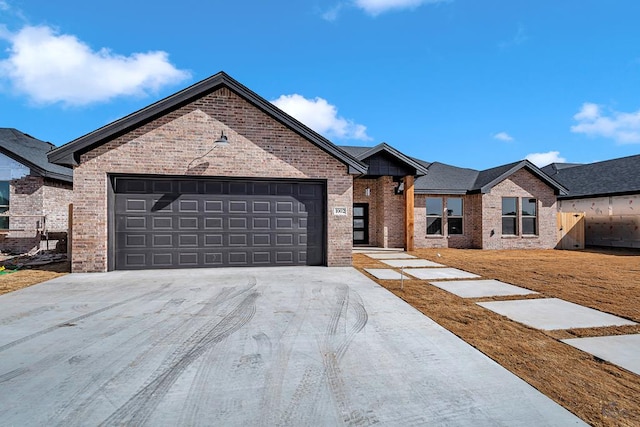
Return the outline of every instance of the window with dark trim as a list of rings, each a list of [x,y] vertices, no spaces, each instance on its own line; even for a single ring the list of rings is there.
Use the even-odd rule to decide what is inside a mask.
[[[463,199],[458,197],[451,197],[447,199],[447,229],[449,235],[463,234]]]
[[[518,235],[518,229],[517,225],[518,221],[518,211],[517,213],[518,197],[502,197],[502,235]]]
[[[443,199],[435,197],[427,197],[426,200],[427,222],[427,235],[442,235],[442,226],[443,204]]]
[[[9,229],[9,217],[1,215],[7,213],[9,209],[9,181],[0,181],[0,225],[0,229]]]
[[[521,198],[522,235],[538,235],[537,224],[537,199],[533,198]]]

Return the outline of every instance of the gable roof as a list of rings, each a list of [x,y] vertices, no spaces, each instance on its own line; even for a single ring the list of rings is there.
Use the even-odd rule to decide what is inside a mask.
[[[419,194],[452,194],[489,193],[493,187],[521,169],[525,169],[544,182],[558,194],[566,194],[567,189],[543,172],[528,160],[515,162],[480,171],[456,167],[436,162],[432,163],[428,168],[429,174],[417,180],[415,191]]]
[[[49,155],[49,160],[54,163],[66,165],[77,165],[80,155],[100,145],[108,140],[116,137],[166,114],[171,111],[181,107],[222,87],[227,88],[254,106],[311,142],[349,167],[349,172],[355,174],[366,172],[366,167],[355,158],[319,134],[275,106],[223,72],[214,75],[133,113],[74,140],[52,151]]]
[[[391,156],[394,160],[403,164],[415,170],[415,175],[421,176],[427,174],[427,168],[424,164],[417,160],[404,154],[387,143],[383,142],[373,147],[347,146],[341,146],[342,149],[356,158],[361,161],[365,161],[369,158],[380,153],[386,153]]]
[[[14,128],[0,128],[0,152],[29,168],[39,175],[48,178],[69,182],[73,182],[73,172],[71,168],[51,163],[47,157],[48,153],[56,147],[53,144],[37,139]]]
[[[636,155],[594,163],[564,167],[560,164],[550,165],[542,169],[551,177],[569,189],[568,194],[562,196],[563,199],[574,198],[579,198],[640,193],[640,155]]]

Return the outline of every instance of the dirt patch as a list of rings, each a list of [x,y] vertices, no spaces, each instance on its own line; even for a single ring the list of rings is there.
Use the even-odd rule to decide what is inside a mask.
[[[640,377],[558,341],[565,338],[640,333],[640,326],[577,329],[558,331],[542,331],[517,323],[474,304],[479,301],[514,299],[508,298],[463,299],[433,286],[422,280],[389,281],[376,279],[367,275],[464,340],[469,343],[590,424],[601,426],[626,425],[640,425]],[[556,251],[552,250],[494,251],[442,249],[423,249],[411,253],[419,257],[478,274],[487,279],[495,279],[539,292],[536,297],[555,297],[640,322],[640,252]],[[354,254],[354,265],[364,273],[363,268],[389,267],[362,254]]]

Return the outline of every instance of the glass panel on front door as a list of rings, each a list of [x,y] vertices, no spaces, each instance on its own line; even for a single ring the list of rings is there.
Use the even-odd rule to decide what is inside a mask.
[[[369,244],[368,227],[369,220],[368,217],[368,204],[360,203],[353,205],[353,244]]]

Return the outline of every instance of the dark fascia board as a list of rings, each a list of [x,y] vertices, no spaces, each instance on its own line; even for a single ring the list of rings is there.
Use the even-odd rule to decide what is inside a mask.
[[[414,194],[431,195],[465,195],[469,193],[467,190],[459,190],[443,189],[439,190],[437,189],[421,189],[423,190],[414,189]]]
[[[383,142],[379,144],[364,152],[357,157],[361,161],[381,151],[385,151],[390,154],[394,156],[399,160],[404,163],[416,169],[416,175],[420,176],[428,174],[428,170],[423,165],[386,143]]]
[[[514,173],[521,169],[525,168],[528,170],[541,180],[554,189],[556,195],[565,195],[569,192],[566,188],[543,172],[536,166],[528,160],[523,160],[498,177],[483,186],[475,192],[488,193],[496,185],[504,180]]]
[[[69,183],[73,183],[73,176],[71,176],[54,172],[48,171],[35,164],[24,158],[0,146],[0,153],[1,153],[11,158],[17,162],[22,164],[27,167],[38,175],[43,177],[57,180],[62,181]]]
[[[73,166],[78,165],[79,155],[99,145],[106,140],[123,134],[141,125],[157,118],[196,99],[214,91],[221,87],[227,87],[235,93],[300,135],[309,140],[324,151],[341,161],[349,167],[350,173],[361,174],[366,172],[368,167],[331,142],[281,110],[222,71],[131,114],[72,141],[52,151],[48,155],[49,161],[59,164]]]

